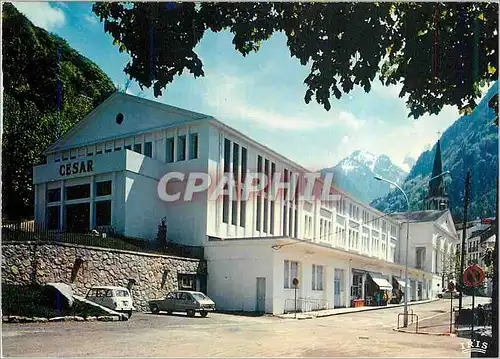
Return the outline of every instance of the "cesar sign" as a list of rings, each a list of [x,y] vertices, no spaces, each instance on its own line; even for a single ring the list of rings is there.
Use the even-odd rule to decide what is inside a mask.
[[[93,171],[93,161],[91,160],[86,160],[88,161],[83,161],[79,162],[64,164],[60,166],[59,173],[62,176],[66,176],[84,173]]]

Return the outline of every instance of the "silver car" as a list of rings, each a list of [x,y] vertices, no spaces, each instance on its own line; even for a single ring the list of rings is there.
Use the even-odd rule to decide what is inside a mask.
[[[448,290],[444,292],[438,294],[438,298],[446,299],[450,299],[453,296],[454,299],[460,297],[460,292],[456,291],[448,291]]]
[[[194,317],[197,312],[203,317],[207,316],[209,312],[215,311],[215,303],[207,296],[201,292],[191,291],[175,291],[168,293],[164,299],[153,300],[149,301],[149,306],[153,314],[154,313],[159,313],[160,311],[164,311],[171,315],[174,312],[185,312],[189,317]]]

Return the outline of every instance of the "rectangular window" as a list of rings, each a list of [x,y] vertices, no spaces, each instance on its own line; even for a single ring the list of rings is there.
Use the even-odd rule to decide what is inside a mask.
[[[246,201],[242,200],[240,202],[240,225],[241,227],[245,227],[246,223]]]
[[[320,291],[324,290],[323,281],[324,283],[324,277],[323,275],[324,271],[324,267],[321,265],[317,265],[313,264],[312,267],[312,290],[315,290]]]
[[[198,157],[198,134],[196,133],[192,133],[194,134],[190,134],[190,138],[189,155],[189,159],[197,159]]]
[[[285,260],[284,263],[284,288],[290,288],[290,262],[287,260]]]
[[[47,228],[50,230],[55,230],[60,229],[60,206],[49,206],[51,207],[47,207]]]
[[[152,158],[152,142],[145,142],[144,147],[144,155],[148,157]]]
[[[274,229],[275,211],[275,201],[270,201],[270,234],[274,234]]]
[[[245,147],[241,147],[241,182],[244,183],[245,181],[247,169],[247,150]]]
[[[283,178],[284,184],[288,184],[289,183],[288,170],[286,169],[284,169],[284,180]],[[283,197],[285,201],[288,199],[288,188],[285,186],[283,190]]]
[[[239,160],[239,145],[235,143],[233,143],[233,174],[235,182],[237,185],[239,182],[238,174]]]
[[[233,200],[232,203],[232,219],[231,221],[232,225],[237,225],[237,210],[238,202],[235,200]]]
[[[109,200],[107,201],[101,201],[95,202],[95,210],[96,222],[96,226],[107,226],[111,225],[111,201]]]
[[[263,231],[264,233],[268,233],[268,220],[267,222],[268,216],[268,199],[266,198],[264,198],[264,212],[263,219],[264,217],[263,227]]]
[[[96,153],[96,155],[101,155],[103,153],[102,150],[97,150]]]
[[[184,135],[180,136],[178,136],[177,147],[177,161],[184,161],[186,158],[186,136]]]
[[[59,202],[61,199],[61,190],[60,188],[57,188],[53,189],[49,189],[47,192],[47,202]]]
[[[134,152],[142,154],[142,144],[140,143],[138,144],[134,144]]]
[[[294,261],[285,260],[284,263],[284,288],[293,288],[293,279],[295,278],[299,278],[298,275],[299,263]]]
[[[228,195],[224,195],[223,198],[223,221],[224,223],[228,223],[229,221],[229,199]]]
[[[96,182],[96,196],[102,196],[111,195],[112,193],[112,181],[104,181],[102,182]]]
[[[256,210],[256,229],[257,231],[261,231],[261,215],[260,217],[262,206],[261,202],[261,198],[262,197],[258,196],[255,198],[257,199]]]
[[[166,157],[166,161],[167,163],[171,163],[174,162],[174,138],[167,138],[166,143],[166,152],[167,150]]]
[[[288,224],[289,224],[288,233],[289,236],[292,237],[294,232],[293,231],[293,226],[292,217],[293,209],[290,205],[289,209],[289,213],[288,218],[289,219]]]
[[[112,149],[107,149],[106,148],[105,153],[109,153],[112,152]]]
[[[125,148],[125,150],[131,150],[132,146],[131,145],[127,145],[123,148]]]
[[[115,151],[121,151],[121,147],[117,147],[116,146]]]
[[[69,156],[68,152],[63,152],[62,159],[63,161],[68,160],[68,156]]]
[[[224,173],[229,173],[230,167],[230,163],[231,159],[230,155],[231,145],[231,141],[227,139],[225,139],[224,144]]]
[[[286,205],[284,205],[283,208],[283,219],[282,226],[283,236],[287,236],[288,235],[287,228],[288,228],[287,223],[287,213],[288,213]]]
[[[89,198],[90,196],[90,184],[81,184],[83,185],[79,185],[67,187],[65,189],[66,196],[66,200],[72,200],[85,198]]]

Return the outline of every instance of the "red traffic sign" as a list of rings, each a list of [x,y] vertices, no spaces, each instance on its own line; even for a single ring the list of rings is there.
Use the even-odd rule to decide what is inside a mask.
[[[471,287],[478,287],[482,285],[484,281],[484,272],[481,267],[477,266],[479,265],[474,264],[474,265],[467,267],[464,272],[463,277],[464,284]]]

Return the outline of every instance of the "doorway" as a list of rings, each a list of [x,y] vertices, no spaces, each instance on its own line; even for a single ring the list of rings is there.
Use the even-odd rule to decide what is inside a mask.
[[[256,277],[257,280],[256,285],[257,283],[256,292],[256,309],[255,309],[257,313],[265,313],[266,290],[266,278],[264,277]]]
[[[340,307],[344,306],[342,304],[342,279],[344,275],[344,270],[340,269],[335,269],[334,272],[334,308]]]
[[[65,214],[66,224],[65,229],[71,232],[75,232],[79,233],[88,232],[90,228],[90,204],[88,203],[70,204],[65,206]]]

